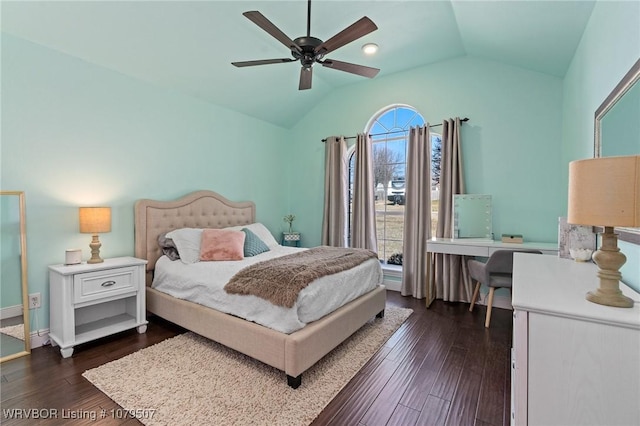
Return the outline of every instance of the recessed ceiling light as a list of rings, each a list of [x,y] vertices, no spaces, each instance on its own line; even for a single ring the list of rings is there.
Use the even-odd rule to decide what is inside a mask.
[[[375,54],[378,50],[378,45],[374,43],[368,43],[362,46],[362,48],[363,52],[368,55],[370,55]]]

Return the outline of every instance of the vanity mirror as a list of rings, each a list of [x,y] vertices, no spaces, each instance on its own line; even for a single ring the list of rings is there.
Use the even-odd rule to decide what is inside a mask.
[[[640,154],[640,100],[640,58],[635,63],[595,112],[595,120],[594,157],[602,157]],[[616,228],[619,240],[640,244],[640,228]]]
[[[453,199],[453,225],[452,234],[453,238],[472,238],[492,240],[493,236],[492,229],[492,202],[491,195],[477,194],[454,194]]]
[[[0,306],[0,362],[16,358],[30,353],[28,297],[25,204],[24,191],[0,191],[0,232],[1,236],[0,259],[1,263],[0,272],[0,290],[2,294]]]

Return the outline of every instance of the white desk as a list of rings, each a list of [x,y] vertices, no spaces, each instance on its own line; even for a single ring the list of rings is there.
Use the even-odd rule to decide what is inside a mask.
[[[520,243],[504,243],[500,241],[496,241],[483,239],[466,239],[432,238],[427,241],[427,253],[433,253],[454,254],[459,255],[488,257],[494,252],[498,250],[539,250],[544,254],[557,255],[558,251],[557,243],[528,242]]]
[[[558,252],[558,248],[557,243],[527,242],[521,243],[505,243],[498,241],[484,239],[464,238],[460,239],[442,238],[432,238],[427,241],[427,263],[426,304],[427,308],[435,298],[433,258],[434,253],[484,257],[488,257],[494,252],[498,250],[539,250],[544,254],[553,255],[557,256]]]

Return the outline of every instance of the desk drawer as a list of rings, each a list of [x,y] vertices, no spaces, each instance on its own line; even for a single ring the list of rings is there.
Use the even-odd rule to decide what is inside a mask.
[[[481,246],[467,245],[461,244],[459,245],[439,245],[437,253],[449,254],[470,256],[489,257],[489,248],[485,246]]]
[[[74,303],[84,302],[127,293],[135,292],[138,288],[137,276],[135,267],[127,267],[103,271],[99,271],[74,275]]]

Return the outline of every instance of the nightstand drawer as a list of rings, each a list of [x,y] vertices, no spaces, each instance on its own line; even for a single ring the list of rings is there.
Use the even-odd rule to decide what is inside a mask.
[[[74,275],[74,303],[84,302],[135,291],[137,290],[137,276],[135,267],[121,268],[80,274]]]

